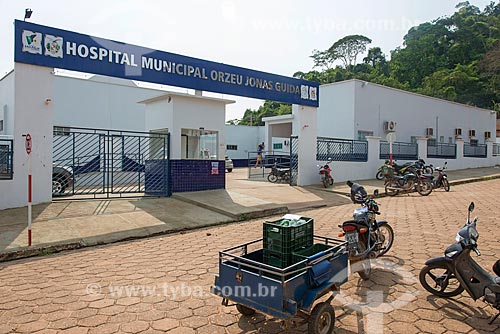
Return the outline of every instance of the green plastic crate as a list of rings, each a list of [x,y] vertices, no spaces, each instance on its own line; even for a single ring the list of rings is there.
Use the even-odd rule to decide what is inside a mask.
[[[285,219],[281,219],[276,221],[264,222],[263,227],[263,249],[284,254],[291,254],[292,251],[302,248],[311,246],[313,243],[314,235],[313,224],[314,220],[312,218],[302,217],[300,218],[306,222],[304,224],[297,226],[283,226],[282,223]]]
[[[300,250],[294,251],[292,253],[292,259],[293,263],[296,263],[312,257],[317,254],[324,251],[329,250],[333,247],[335,247],[334,250],[335,253],[339,253],[343,248],[344,247],[340,245],[338,246],[322,244],[315,244],[311,246]]]
[[[312,218],[300,217],[300,219],[306,221],[302,225],[294,226],[284,226],[283,222],[287,220],[283,218],[275,221],[268,221],[263,223],[263,245],[264,263],[281,268],[287,267],[295,263],[292,258],[292,252],[296,250],[302,249],[312,246],[314,241],[313,224],[314,220]]]
[[[292,264],[291,259],[292,259],[291,254],[287,254],[285,255],[278,252],[269,251],[264,249],[263,253],[263,257],[264,263],[275,267],[281,268],[285,268],[291,265]]]

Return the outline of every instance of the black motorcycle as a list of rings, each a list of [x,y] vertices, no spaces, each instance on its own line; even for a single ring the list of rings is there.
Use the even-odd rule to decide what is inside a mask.
[[[465,289],[474,300],[484,297],[484,301],[499,311],[499,313],[491,319],[490,324],[500,315],[500,259],[493,265],[493,270],[497,276],[492,275],[483,269],[478,263],[474,261],[470,255],[472,250],[480,257],[480,252],[477,247],[477,242],[479,235],[476,229],[477,221],[477,216],[472,222],[470,219],[470,214],[474,209],[474,202],[469,205],[467,222],[463,228],[457,233],[456,242],[450,246],[445,251],[445,256],[431,259],[426,262],[426,266],[421,271],[419,277],[420,282],[425,289],[436,296],[443,297],[451,297],[459,295]]]
[[[277,167],[277,163],[275,162],[272,167],[270,172],[267,178],[269,182],[274,183],[283,181],[288,183],[290,180],[290,169],[288,168],[279,168]]]
[[[438,172],[438,176],[436,178],[432,175],[423,175],[427,177],[431,180],[433,187],[433,189],[437,189],[442,187],[446,192],[450,192],[450,186],[447,175],[445,171],[447,164],[447,162],[445,162],[444,166],[434,168],[436,169],[434,170]]]
[[[353,215],[353,220],[346,221],[340,226],[344,232],[339,233],[339,237],[345,236],[347,243],[348,254],[351,265],[352,271],[357,272],[363,280],[369,279],[371,272],[370,260],[386,254],[392,246],[394,239],[394,233],[392,227],[384,220],[376,220],[376,215],[380,214],[378,204],[373,197],[369,197],[363,187],[349,181],[347,183],[351,188],[351,193],[349,196],[354,203],[361,204],[361,208],[355,208]],[[375,189],[374,196],[378,195],[378,191]]]
[[[386,177],[392,175],[404,175],[404,174],[412,172],[412,170],[411,166],[413,166],[413,162],[408,162],[404,164],[399,165],[396,161],[392,161],[392,166],[389,161],[390,160],[386,160],[384,164],[378,168],[378,170],[376,174],[376,179],[378,180],[382,180]]]
[[[401,192],[409,192],[415,190],[422,196],[426,196],[430,194],[433,189],[433,185],[430,177],[424,175],[417,171],[415,174],[411,173],[401,176],[392,176],[386,177],[384,182],[386,195],[391,196],[395,196]]]

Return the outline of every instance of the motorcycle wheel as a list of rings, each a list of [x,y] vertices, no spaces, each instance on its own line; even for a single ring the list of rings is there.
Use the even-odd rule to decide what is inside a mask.
[[[361,279],[365,280],[369,280],[370,279],[371,271],[372,271],[370,259],[367,258],[360,261],[352,262],[351,263],[351,272],[355,272],[359,275]]]
[[[322,180],[322,181],[324,188],[327,188],[329,184],[328,178],[327,177],[323,177]]]
[[[388,180],[385,186],[385,194],[389,196],[396,196],[399,192],[399,190],[395,189],[388,189],[389,187],[392,188],[398,188],[398,182],[395,180]]]
[[[384,177],[383,173],[381,172],[383,171],[378,171],[376,174],[376,179],[378,180],[382,180]]]
[[[429,166],[425,166],[423,169],[424,174],[433,174],[433,168]]]
[[[422,196],[428,196],[431,192],[432,194],[433,187],[431,182],[429,181],[419,181],[416,188],[418,193]]]
[[[274,183],[276,183],[278,179],[276,175],[271,173],[272,174],[269,174],[267,178],[269,182]]]
[[[464,289],[456,277],[446,265],[437,263],[435,264],[428,265],[421,269],[419,276],[419,280],[424,289],[437,296],[446,298],[456,296],[462,293]]]
[[[382,256],[388,252],[391,248],[393,244],[394,238],[394,233],[392,228],[389,224],[385,224],[378,227],[379,239],[384,239],[382,240],[378,240],[382,242],[382,247],[378,254],[378,256]]]
[[[333,185],[334,181],[333,177],[329,177],[329,184],[330,186]]]
[[[443,179],[442,181],[442,185],[445,191],[448,192],[450,191],[450,185],[448,180],[447,179]]]

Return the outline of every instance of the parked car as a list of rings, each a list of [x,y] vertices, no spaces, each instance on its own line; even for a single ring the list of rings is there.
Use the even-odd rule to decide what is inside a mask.
[[[53,165],[52,180],[52,196],[59,196],[64,194],[67,188],[72,187],[73,183],[73,169],[68,166],[63,166]]]
[[[225,158],[225,167],[227,171],[227,172],[231,173],[234,167],[234,165],[232,159],[227,156]]]

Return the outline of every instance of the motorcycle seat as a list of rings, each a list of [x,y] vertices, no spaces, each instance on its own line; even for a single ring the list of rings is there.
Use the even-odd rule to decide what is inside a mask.
[[[344,221],[342,225],[354,225],[356,226],[363,225],[367,227],[369,225],[363,220],[347,220],[349,221]]]

